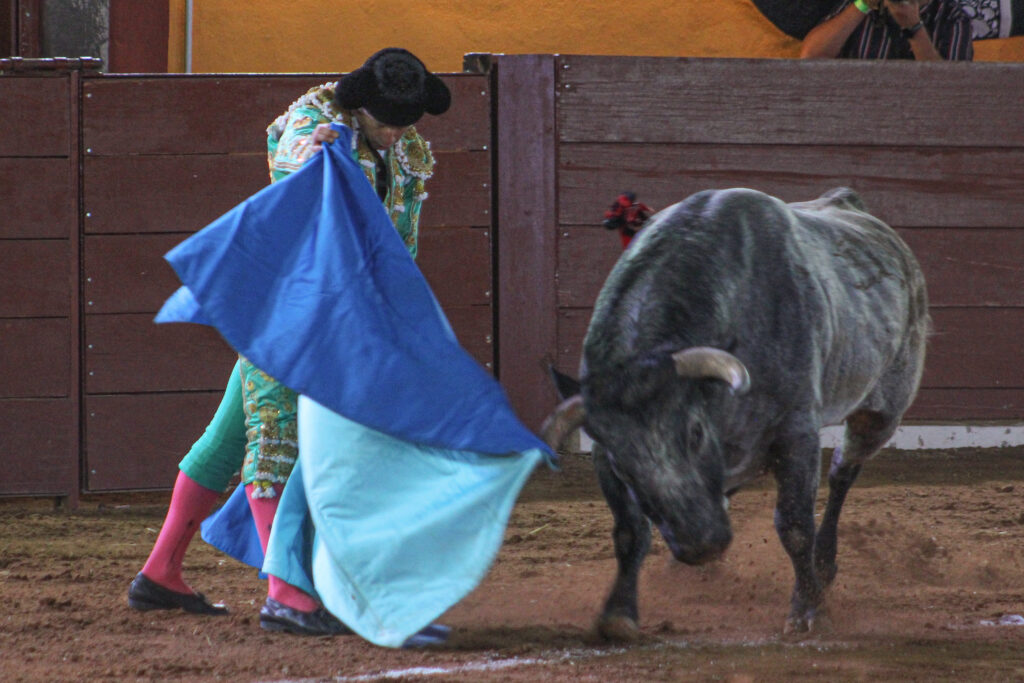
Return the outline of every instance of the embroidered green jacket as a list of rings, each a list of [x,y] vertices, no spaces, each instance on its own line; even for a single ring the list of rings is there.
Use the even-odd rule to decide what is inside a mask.
[[[323,123],[340,122],[353,130],[351,155],[361,165],[371,186],[376,187],[378,170],[375,154],[360,133],[358,122],[350,111],[335,109],[333,102],[335,82],[313,87],[268,127],[268,161],[272,183],[299,169],[311,155],[309,140],[316,126]],[[381,152],[390,177],[384,206],[413,258],[417,257],[420,210],[426,196],[425,181],[432,176],[435,162],[428,143],[411,127],[391,149]]]

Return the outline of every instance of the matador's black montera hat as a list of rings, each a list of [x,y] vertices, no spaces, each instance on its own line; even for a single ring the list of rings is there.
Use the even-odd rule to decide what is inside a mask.
[[[366,60],[362,67],[342,77],[338,82],[335,92],[335,103],[342,108],[352,110],[364,107],[377,121],[394,126],[408,126],[419,120],[424,113],[439,115],[448,110],[451,100],[450,91],[440,78],[428,71],[422,61],[406,49],[399,48],[387,48],[379,51]]]

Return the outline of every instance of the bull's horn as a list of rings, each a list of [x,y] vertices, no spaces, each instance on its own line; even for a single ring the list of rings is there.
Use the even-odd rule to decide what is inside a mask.
[[[695,378],[708,378],[719,379],[726,382],[736,393],[744,393],[750,389],[750,378],[747,370],[741,361],[731,354],[725,351],[710,347],[694,347],[675,352],[672,356],[677,374],[682,377]]]
[[[541,436],[544,440],[554,451],[558,451],[564,442],[573,431],[581,426],[585,420],[585,413],[582,396],[577,394],[561,402],[550,416],[544,422],[541,429]]]

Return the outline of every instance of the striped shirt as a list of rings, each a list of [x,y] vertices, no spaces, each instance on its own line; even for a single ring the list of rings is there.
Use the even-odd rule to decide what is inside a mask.
[[[948,60],[973,61],[972,28],[970,18],[954,0],[932,0],[920,9],[920,17],[939,55]],[[915,59],[909,40],[902,37],[900,26],[886,13],[874,10],[868,14],[847,40],[839,54],[838,58],[869,59]],[[836,15],[853,1],[843,3],[831,16]]]

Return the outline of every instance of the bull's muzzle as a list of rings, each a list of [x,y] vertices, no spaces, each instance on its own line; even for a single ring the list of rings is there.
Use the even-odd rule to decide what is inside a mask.
[[[661,523],[658,527],[675,559],[689,565],[701,565],[719,559],[725,552],[732,540],[732,534],[729,525],[715,525],[709,528],[705,528],[695,537],[691,537],[684,539],[671,526]]]

